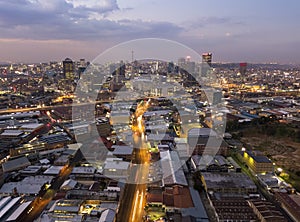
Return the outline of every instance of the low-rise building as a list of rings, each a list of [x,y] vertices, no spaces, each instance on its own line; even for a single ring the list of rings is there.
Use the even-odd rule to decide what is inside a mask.
[[[232,172],[226,173],[218,173],[204,172],[202,173],[202,177],[201,179],[206,191],[209,192],[214,192],[232,194],[238,194],[242,195],[246,194],[255,193],[257,192],[257,188],[253,181],[247,176],[244,174]]]
[[[255,174],[266,173],[272,173],[274,169],[273,164],[271,160],[265,156],[261,155],[257,152],[256,153],[248,150],[246,152],[245,150],[242,154],[243,159],[247,165]]]
[[[217,197],[214,195],[210,197],[212,205],[215,210],[217,219],[218,222],[227,222],[229,221],[242,222],[246,221],[253,222],[257,221],[257,218],[252,209],[244,198],[240,197]]]
[[[41,189],[42,186],[46,183],[50,183],[53,178],[52,176],[27,176],[29,177],[25,177],[22,181],[16,182],[10,182],[3,184],[3,185],[0,190],[0,194],[3,195],[17,195],[15,194],[31,196],[38,194]]]
[[[113,149],[112,154],[113,156],[124,159],[125,160],[130,161],[132,156],[133,148],[134,147],[122,145],[114,145],[110,148]]]
[[[191,157],[191,164],[194,170],[199,170],[209,172],[228,172],[228,167],[230,166],[226,159],[222,156],[221,155],[211,156],[205,156],[195,155]],[[201,161],[202,157],[204,159],[210,159],[207,161]]]
[[[289,220],[285,219],[285,218],[277,207],[270,202],[269,202],[265,200],[255,199],[247,201],[249,204],[254,211],[254,212],[260,220],[262,222],[274,222],[272,221],[281,222],[286,222]]]
[[[190,148],[188,149],[193,150],[193,155],[214,155],[218,154],[220,155],[227,156],[228,146],[228,144],[224,141],[222,136],[217,134],[213,129],[209,128],[193,128],[188,131],[188,144]]]
[[[283,209],[296,221],[300,221],[300,196],[295,194],[290,195],[286,193],[279,192],[275,192],[275,196],[276,200],[280,203]]]
[[[114,179],[121,179],[126,180],[128,176],[129,162],[126,162],[124,161],[120,158],[107,158],[105,164],[104,163],[103,174],[104,176]]]
[[[2,164],[3,171],[4,173],[9,172],[13,172],[11,171],[18,170],[24,168],[25,168],[31,165],[31,164],[28,159],[27,157],[20,157],[22,158],[13,159],[6,162]]]

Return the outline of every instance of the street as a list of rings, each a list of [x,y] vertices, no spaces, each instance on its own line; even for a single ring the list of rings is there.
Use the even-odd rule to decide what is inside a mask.
[[[76,162],[78,162],[81,157],[81,156],[78,151],[75,156],[70,165],[65,165],[62,169],[60,173],[51,183],[46,189],[45,192],[42,192],[36,196],[36,197],[32,202],[26,209],[21,216],[20,215],[19,221],[26,222],[31,222],[39,216],[52,199],[53,198],[60,187],[69,176]]]
[[[138,222],[142,221],[143,216],[144,212],[144,208],[146,203],[146,192],[148,179],[149,167],[149,154],[145,143],[144,136],[144,126],[142,118],[143,113],[147,110],[148,104],[137,107],[136,116],[135,116],[137,120],[135,125],[132,128],[134,132],[133,135],[133,145],[134,149],[132,157],[130,172],[127,182],[124,189],[123,195],[121,198],[119,210],[116,219],[117,222]]]

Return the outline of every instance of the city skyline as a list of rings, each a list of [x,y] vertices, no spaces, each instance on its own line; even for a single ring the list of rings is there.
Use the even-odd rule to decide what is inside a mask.
[[[294,0],[284,1],[253,1],[237,2],[232,0],[226,1],[213,1],[209,3],[202,1],[191,1],[187,2],[166,0],[162,2],[157,0],[148,1],[102,0],[98,1],[94,0],[85,1],[77,0],[57,0],[49,2],[40,0],[16,0],[7,2],[0,0],[0,28],[1,32],[0,47],[3,52],[0,56],[0,62],[39,62],[63,60],[67,57],[77,60],[84,58],[91,60],[104,51],[122,42],[142,38],[161,38],[179,42],[189,47],[200,54],[204,52],[213,52],[215,62],[237,62],[246,61],[251,63],[266,62],[292,63],[299,64],[300,52],[296,46],[299,45],[300,32],[296,29],[299,18],[297,9],[300,3]]]

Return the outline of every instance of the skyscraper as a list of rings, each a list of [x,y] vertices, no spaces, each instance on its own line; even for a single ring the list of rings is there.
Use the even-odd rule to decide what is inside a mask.
[[[206,63],[210,66],[208,67],[211,67],[212,61],[212,53],[203,53],[202,56],[202,63]]]
[[[243,62],[244,63],[240,63],[240,67],[239,71],[241,75],[241,76],[245,76],[247,69],[247,63]]]
[[[209,72],[211,68],[212,62],[212,53],[203,53],[202,56],[201,71],[201,77],[207,77],[209,74]]]
[[[87,67],[87,61],[86,63],[85,59],[80,59],[79,63],[78,64],[78,76],[77,76],[80,80],[82,73],[84,73],[84,72]]]
[[[75,69],[73,61],[69,58],[66,58],[63,62],[63,72],[65,79],[72,80],[74,80],[75,74]]]

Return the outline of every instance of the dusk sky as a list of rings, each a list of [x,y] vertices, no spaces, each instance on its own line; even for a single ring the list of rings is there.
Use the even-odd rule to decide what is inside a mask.
[[[125,41],[141,38],[162,38],[177,41],[191,48],[200,54],[204,52],[213,52],[213,61],[236,62],[244,61],[249,62],[261,62],[300,63],[300,0],[294,0],[189,0],[0,0],[0,62],[37,62],[60,61],[67,57],[76,60],[82,58],[92,60],[105,50]]]

